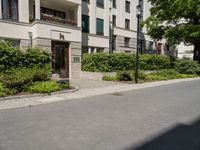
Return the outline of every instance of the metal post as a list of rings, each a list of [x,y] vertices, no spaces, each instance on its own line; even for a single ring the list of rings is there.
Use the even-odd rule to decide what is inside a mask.
[[[139,40],[140,28],[140,18],[141,17],[137,16],[137,42],[136,57],[136,64],[135,68],[136,66],[135,71],[135,82],[138,83],[138,73],[139,59],[139,46],[140,38]]]

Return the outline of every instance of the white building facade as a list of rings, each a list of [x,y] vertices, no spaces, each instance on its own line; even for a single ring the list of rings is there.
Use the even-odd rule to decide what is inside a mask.
[[[53,53],[54,60],[55,60],[52,66],[55,74],[59,74],[63,78],[79,78],[79,73],[81,69],[81,44],[82,40],[81,37],[82,33],[81,28],[81,0],[17,0],[0,0],[0,39],[10,41],[14,46],[18,46],[26,48],[31,46],[36,47],[42,48],[48,51]]]
[[[82,0],[82,22],[83,26],[82,47],[83,53],[108,52],[108,51],[113,52],[126,52],[131,53],[136,51],[137,33],[137,26],[136,7],[138,4],[138,0]],[[163,41],[155,42],[146,34],[146,30],[144,28],[141,35],[141,47],[140,52],[148,52],[153,53],[164,54],[165,46]],[[142,5],[143,11],[142,15],[142,19],[146,19],[150,14],[149,10],[152,6],[144,0],[140,0],[140,4]]]

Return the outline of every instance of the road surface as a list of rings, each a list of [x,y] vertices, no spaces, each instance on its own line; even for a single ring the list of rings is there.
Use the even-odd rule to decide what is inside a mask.
[[[200,150],[200,80],[156,87],[106,95],[56,103],[23,108],[4,110],[0,112],[0,150]]]

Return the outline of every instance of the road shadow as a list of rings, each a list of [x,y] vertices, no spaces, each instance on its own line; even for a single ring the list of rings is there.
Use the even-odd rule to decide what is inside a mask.
[[[184,125],[182,124],[177,126],[165,133],[153,139],[152,140],[137,147],[131,147],[123,150],[200,150],[200,120],[199,120],[197,121],[191,125]]]

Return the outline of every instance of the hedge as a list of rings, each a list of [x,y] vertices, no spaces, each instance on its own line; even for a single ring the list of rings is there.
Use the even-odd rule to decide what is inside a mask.
[[[109,72],[116,71],[133,70],[135,66],[135,54],[121,53],[111,53],[113,54],[105,53],[97,53],[95,54],[84,54],[82,60],[82,69],[83,71],[98,72]],[[153,70],[170,69],[174,64],[174,60],[167,56],[157,55],[147,54],[143,54],[145,55],[140,55],[139,65],[139,69],[144,70]]]
[[[27,50],[23,51],[18,48],[13,48],[9,43],[5,42],[0,42],[0,72],[4,72],[12,68],[26,67],[31,68],[29,67],[33,67],[36,65],[42,68],[51,63],[52,61],[52,59],[51,54],[40,49],[34,48],[28,48]]]

